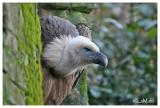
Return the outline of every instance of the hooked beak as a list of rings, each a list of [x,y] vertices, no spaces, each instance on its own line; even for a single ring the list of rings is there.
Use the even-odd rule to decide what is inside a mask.
[[[105,67],[106,67],[108,63],[108,59],[107,58],[104,54],[100,52],[97,52],[94,54],[93,63],[101,65]]]

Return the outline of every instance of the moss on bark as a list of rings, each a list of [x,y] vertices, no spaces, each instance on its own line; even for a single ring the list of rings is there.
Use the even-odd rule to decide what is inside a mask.
[[[88,85],[87,80],[87,72],[84,72],[82,75],[82,77],[80,83],[79,90],[80,88],[80,103],[83,105],[87,105],[88,103],[88,97],[87,90],[88,92],[87,87],[88,86],[87,83]]]
[[[40,62],[41,48],[40,23],[39,18],[37,14],[37,8],[36,4],[20,4],[19,7],[20,13],[19,11],[18,30],[17,38],[18,44],[18,55],[19,59],[17,59],[17,63],[18,63],[22,70],[25,74],[25,80],[26,84],[25,95],[25,103],[30,105],[39,104],[43,104],[42,87],[41,63]],[[20,25],[23,25],[23,29],[21,28],[22,26]],[[22,21],[23,19],[23,23]]]

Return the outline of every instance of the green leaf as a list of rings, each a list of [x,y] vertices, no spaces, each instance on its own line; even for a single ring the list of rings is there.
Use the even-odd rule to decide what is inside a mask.
[[[151,29],[147,32],[149,38],[155,38],[157,35],[157,28],[155,27]]]

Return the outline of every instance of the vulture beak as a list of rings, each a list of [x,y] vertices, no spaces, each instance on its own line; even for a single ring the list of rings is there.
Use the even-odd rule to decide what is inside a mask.
[[[106,67],[108,63],[108,59],[107,58],[104,54],[100,52],[98,52],[94,53],[93,63],[94,62],[95,63],[103,66]]]

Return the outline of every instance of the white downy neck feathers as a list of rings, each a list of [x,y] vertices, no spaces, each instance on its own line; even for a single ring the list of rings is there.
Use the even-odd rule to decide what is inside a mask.
[[[44,59],[48,62],[46,62],[49,67],[53,67],[58,73],[59,74],[63,74],[68,75],[74,73],[79,68],[84,66],[80,66],[78,67],[76,66],[79,65],[74,62],[69,60],[68,55],[67,55],[70,50],[71,52],[79,48],[86,47],[86,46],[91,48],[94,52],[95,51],[99,52],[99,48],[91,41],[87,38],[82,36],[73,37],[69,36],[61,36],[61,38],[56,38],[45,47],[43,54],[43,59]],[[73,58],[75,58],[75,60],[79,60],[80,58],[76,56],[76,53]]]

